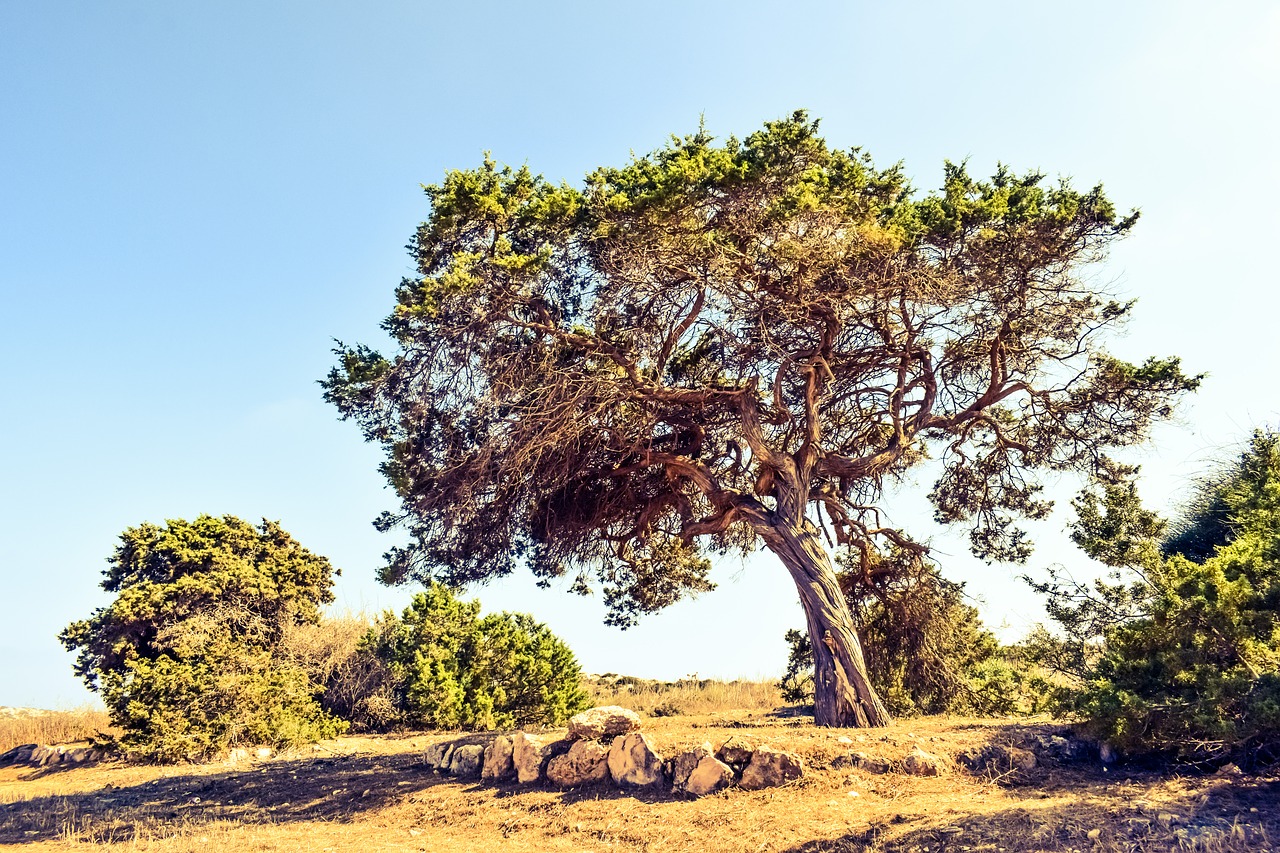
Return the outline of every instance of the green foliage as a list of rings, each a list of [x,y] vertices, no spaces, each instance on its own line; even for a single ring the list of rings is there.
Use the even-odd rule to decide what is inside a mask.
[[[203,515],[192,521],[172,520],[162,527],[148,523],[125,530],[104,574],[103,589],[117,594],[114,602],[62,631],[60,641],[77,655],[75,669],[90,688],[100,693],[115,724],[125,730],[121,742],[133,753],[152,760],[195,760],[237,744],[289,745],[334,735],[344,724],[321,711],[305,671],[276,658],[283,634],[292,625],[318,620],[320,604],[330,601],[333,569],[328,560],[307,551],[272,521],[256,527],[232,516],[219,518]]]
[[[1133,485],[1118,481],[1100,483],[1101,492],[1084,495],[1077,503],[1076,537],[1084,549],[1118,568],[1117,576],[1088,588],[1052,582],[1041,587],[1050,594],[1051,615],[1064,627],[1070,665],[1080,677],[1076,688],[1062,697],[1066,706],[1081,715],[1090,730],[1132,754],[1166,755],[1187,762],[1216,762],[1231,756],[1241,760],[1271,761],[1280,758],[1280,435],[1258,432],[1232,474],[1214,486],[1226,512],[1219,529],[1226,532],[1210,555],[1198,561],[1179,553],[1159,554],[1163,524],[1139,506]]]
[[[416,596],[400,618],[388,613],[370,632],[365,643],[388,667],[393,698],[401,724],[425,728],[483,730],[521,726],[558,724],[589,705],[587,694],[581,688],[581,671],[570,649],[541,624],[524,614],[501,613],[479,618],[479,601],[461,601],[444,585],[434,584]]]
[[[872,684],[895,715],[956,713],[997,714],[1036,710],[1041,686],[981,623],[977,610],[964,602],[963,586],[941,578],[936,566],[900,551],[873,558],[866,571],[847,554],[841,555],[839,579],[864,644],[866,661]],[[808,636],[792,629],[785,636],[790,648],[786,673],[779,685],[787,702],[807,702],[813,699],[812,650]]]

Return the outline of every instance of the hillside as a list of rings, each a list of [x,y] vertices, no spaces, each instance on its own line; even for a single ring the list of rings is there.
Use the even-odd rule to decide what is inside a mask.
[[[449,735],[342,737],[297,754],[200,766],[151,767],[114,762],[71,768],[0,767],[0,843],[35,849],[406,851],[786,851],[791,852],[940,850],[1043,851],[1270,850],[1280,836],[1280,779],[1231,775],[1186,776],[1101,766],[1093,756],[1060,764],[1049,754],[1031,771],[964,770],[953,759],[989,744],[1046,744],[1063,730],[1048,720],[916,719],[875,731],[817,730],[806,718],[742,711],[646,719],[644,728],[662,754],[739,734],[802,756],[806,776],[785,787],[753,792],[735,789],[694,801],[659,791],[624,792],[608,786],[561,790],[544,786],[484,785],[441,777],[424,766],[422,752]],[[916,746],[949,760],[939,777],[913,777],[894,769],[881,775],[852,765],[853,751],[895,766]]]

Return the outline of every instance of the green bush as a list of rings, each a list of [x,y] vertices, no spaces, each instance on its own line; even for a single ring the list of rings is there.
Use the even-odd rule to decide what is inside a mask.
[[[291,745],[337,734],[345,725],[321,710],[306,671],[279,656],[282,636],[290,626],[318,620],[320,603],[330,602],[333,570],[327,559],[308,552],[272,521],[256,527],[232,516],[219,518],[203,515],[192,522],[173,520],[162,527],[148,523],[125,530],[104,574],[102,587],[117,598],[87,619],[71,624],[59,636],[65,647],[78,653],[75,668],[90,688],[100,693],[114,724],[123,729],[122,744],[140,758],[165,761],[201,759],[236,744]]]
[[[1089,554],[1113,567],[1112,579],[1086,587],[1056,579],[1040,587],[1050,594],[1050,612],[1062,628],[1059,653],[1078,669],[1077,685],[1060,697],[1064,707],[1079,714],[1088,730],[1130,754],[1167,757],[1186,762],[1212,764],[1227,760],[1269,762],[1280,758],[1280,435],[1259,432],[1235,468],[1199,491],[1197,499],[1215,515],[1206,521],[1191,520],[1163,541],[1164,524],[1141,506],[1132,484],[1114,476],[1077,500],[1076,542]]]
[[[581,670],[569,648],[529,615],[502,613],[479,618],[480,602],[459,600],[449,588],[437,583],[415,597],[401,617],[386,614],[371,631],[365,643],[388,668],[392,698],[399,715],[398,722],[411,727],[478,730],[561,723],[590,704],[581,684]]]
[[[948,713],[993,714],[1037,710],[1043,690],[1022,665],[983,627],[976,610],[964,602],[962,585],[942,579],[936,566],[909,553],[896,551],[874,556],[866,566],[844,553],[839,558],[841,587],[849,603],[864,650],[870,680],[893,714],[901,716]],[[779,686],[786,701],[799,703],[813,701],[812,652],[808,635],[792,630],[785,635],[790,648],[787,670]]]

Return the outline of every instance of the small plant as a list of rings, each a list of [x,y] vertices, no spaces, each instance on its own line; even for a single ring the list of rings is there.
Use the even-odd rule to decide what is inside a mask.
[[[365,640],[365,647],[384,663],[388,671],[389,697],[398,712],[398,721],[413,727],[480,730],[531,725],[555,725],[589,706],[587,694],[581,689],[581,670],[568,646],[528,615],[501,613],[479,618],[480,602],[459,600],[446,586],[434,582],[426,591],[417,595],[399,618],[390,613],[378,621]],[[364,710],[372,716],[377,711],[367,703]]]

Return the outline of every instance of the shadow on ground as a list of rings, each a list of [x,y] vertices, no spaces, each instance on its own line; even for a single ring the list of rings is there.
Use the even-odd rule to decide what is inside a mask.
[[[437,785],[446,784],[487,791],[497,798],[509,797],[531,789],[514,783],[492,784],[458,780],[433,772],[424,762],[420,751],[406,754],[284,758],[222,772],[170,776],[129,786],[107,786],[89,791],[38,797],[0,805],[0,845],[42,842],[58,836],[87,836],[102,844],[126,842],[159,825],[181,824],[187,828],[217,822],[233,822],[245,825],[274,825],[311,821],[343,822],[358,819],[362,814],[403,802]],[[608,785],[560,791],[562,803],[621,798],[651,802],[671,800],[673,796],[647,789],[618,789]],[[32,771],[28,780],[66,772],[63,767]],[[482,738],[460,738],[455,743],[488,742]]]
[[[1058,793],[1070,793],[1072,802],[1038,809],[1031,804],[980,815],[957,815],[949,822],[942,822],[937,814],[904,812],[866,830],[835,838],[814,840],[789,848],[785,853],[926,853],[963,850],[1018,851],[1145,851],[1200,850],[1221,853],[1280,851],[1280,779],[1242,780],[1238,778],[1214,780],[1180,799],[1156,805],[1125,797],[1125,779],[1101,780],[1094,774],[1080,774],[1058,785]]]

